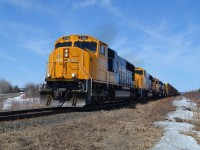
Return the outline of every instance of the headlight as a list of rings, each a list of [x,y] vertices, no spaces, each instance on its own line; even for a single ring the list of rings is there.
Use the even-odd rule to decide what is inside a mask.
[[[69,57],[69,49],[65,49],[64,51],[64,55],[65,57]]]
[[[49,72],[47,75],[48,78],[52,76],[51,75]]]
[[[65,53],[65,57],[68,57],[70,55],[67,53]]]
[[[71,74],[72,78],[75,78],[77,76],[75,75],[77,74],[73,73]]]
[[[69,52],[68,49],[65,49],[65,53],[68,53]]]

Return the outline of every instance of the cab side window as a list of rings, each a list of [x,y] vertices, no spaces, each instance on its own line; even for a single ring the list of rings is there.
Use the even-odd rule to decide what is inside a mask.
[[[144,69],[144,75],[146,78],[146,71]]]
[[[106,56],[106,47],[102,45],[100,47],[100,54],[104,56]]]

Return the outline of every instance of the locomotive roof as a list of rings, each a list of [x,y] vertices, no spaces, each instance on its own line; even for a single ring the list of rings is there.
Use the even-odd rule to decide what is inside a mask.
[[[106,43],[95,38],[89,35],[79,34],[75,35],[77,34],[71,34],[73,35],[62,36],[58,39],[57,39],[55,43],[66,40],[71,40],[69,39],[74,40],[88,40],[88,39],[101,42],[102,43],[107,46],[109,45],[107,44]]]

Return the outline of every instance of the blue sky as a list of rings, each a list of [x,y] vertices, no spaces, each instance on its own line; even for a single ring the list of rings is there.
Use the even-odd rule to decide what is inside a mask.
[[[14,85],[18,85],[21,87],[28,82],[33,82],[38,83],[43,81],[46,69],[46,63],[48,58],[48,54],[53,50],[55,40],[64,35],[75,34],[86,34],[91,35],[107,43],[112,49],[116,50],[121,57],[125,58],[137,66],[143,67],[151,74],[164,82],[168,82],[175,86],[180,91],[187,91],[200,88],[200,1],[198,0],[113,0],[47,0],[0,0],[0,77],[10,81]]]

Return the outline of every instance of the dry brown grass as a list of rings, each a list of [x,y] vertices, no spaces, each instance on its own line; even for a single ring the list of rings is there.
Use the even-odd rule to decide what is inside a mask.
[[[190,131],[186,132],[183,133],[183,134],[193,137],[200,146],[200,135],[197,134],[197,133]]]
[[[193,129],[197,131],[200,131],[200,109],[198,106],[198,108],[194,110],[194,119],[192,123],[196,126],[193,128]]]
[[[193,101],[198,105],[199,108],[200,106],[200,92],[198,91],[191,91],[193,92],[188,92],[183,95],[186,97],[187,97]]]
[[[198,107],[197,112],[193,112],[195,113],[195,116],[192,122],[189,122],[195,126],[193,129],[195,131],[200,131],[200,107],[199,109]],[[193,137],[197,142],[199,145],[200,143],[200,135],[196,134],[198,133],[193,132],[190,132],[186,134],[189,135]]]
[[[194,118],[196,119],[192,120],[192,121],[191,123],[195,125],[194,130],[199,131],[200,131],[200,92],[198,91],[191,91],[193,92],[188,92],[183,95],[186,97],[187,97],[197,104],[197,108],[192,110],[194,113]]]
[[[174,117],[175,122],[179,122],[183,123],[184,122],[188,122],[188,120],[177,117]]]
[[[90,115],[77,119],[72,120],[62,123],[50,126],[38,127],[31,127],[28,129],[13,132],[3,133],[0,136],[0,149],[5,149],[9,150],[14,149],[56,149],[63,150],[61,149],[75,150],[102,149],[106,150],[125,149],[134,149],[138,150],[143,149],[147,149],[153,146],[162,136],[163,130],[160,128],[154,126],[153,123],[156,121],[164,120],[167,113],[175,109],[171,103],[174,98],[166,98],[164,99],[150,102],[147,104],[141,105],[137,105],[135,109],[126,108],[117,110],[107,111],[102,111],[91,113]]]
[[[200,92],[198,91],[190,91],[192,92],[188,92],[184,94],[184,96],[190,99],[197,104],[197,108],[191,110],[194,112],[194,118],[195,119],[191,120],[184,121],[192,124],[196,127],[193,128],[193,130],[198,131],[200,131]],[[197,133],[193,132],[187,132],[183,134],[185,134],[191,136],[196,140],[199,145],[200,143],[200,137]]]
[[[200,131],[200,108],[196,108],[191,110],[194,112],[194,119],[190,120],[182,119],[178,118],[177,117],[176,122],[184,122],[189,123],[194,125],[194,128],[192,129],[193,131],[183,132],[183,134],[193,137],[197,142],[199,145],[200,143],[200,135],[196,134],[198,133],[194,131],[199,131]]]

